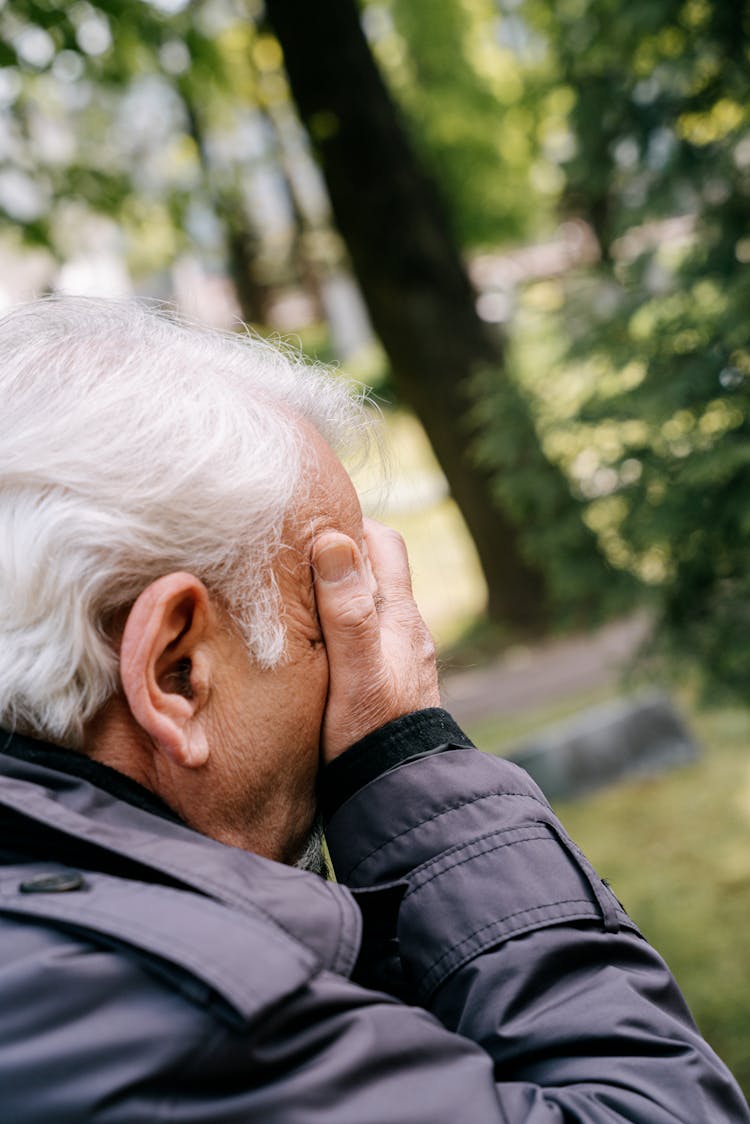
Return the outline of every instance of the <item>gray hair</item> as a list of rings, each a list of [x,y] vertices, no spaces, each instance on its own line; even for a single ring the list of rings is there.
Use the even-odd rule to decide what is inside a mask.
[[[84,726],[115,691],[118,681],[117,658],[107,629],[117,611],[128,607],[151,581],[171,571],[190,570],[223,600],[241,630],[253,659],[272,667],[284,653],[284,626],[272,569],[286,515],[301,486],[303,441],[297,418],[309,420],[339,454],[366,429],[364,406],[343,380],[251,335],[224,334],[194,327],[139,303],[57,296],[17,308],[0,320],[0,725],[23,728],[69,746],[80,746]]]

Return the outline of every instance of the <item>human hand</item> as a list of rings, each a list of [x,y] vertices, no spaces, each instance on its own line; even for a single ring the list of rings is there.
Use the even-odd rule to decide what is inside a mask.
[[[406,546],[398,533],[370,519],[365,519],[365,541],[375,588],[364,556],[350,537],[333,531],[324,534],[314,543],[313,556],[316,603],[329,663],[329,687],[321,738],[324,762],[332,760],[360,738],[396,718],[419,709],[440,705],[434,643],[413,598]]]

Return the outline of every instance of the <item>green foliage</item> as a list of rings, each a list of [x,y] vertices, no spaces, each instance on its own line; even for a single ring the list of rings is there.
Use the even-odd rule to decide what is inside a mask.
[[[680,288],[665,295],[624,294],[615,318],[589,333],[575,347],[578,353],[595,349],[617,367],[637,359],[646,373],[637,387],[616,394],[594,393],[581,417],[589,424],[624,424],[635,416],[643,422],[638,432],[608,464],[619,477],[617,492],[622,504],[617,535],[628,545],[632,567],[657,584],[662,598],[665,628],[663,638],[673,656],[700,661],[712,688],[721,686],[745,698],[750,665],[746,636],[750,620],[750,401],[746,379],[750,373],[750,339],[745,311],[750,294],[748,278],[725,261],[712,278],[701,252],[677,272]]]
[[[609,565],[597,546],[596,538],[583,519],[584,505],[567,484],[564,473],[550,473],[549,460],[539,435],[530,420],[528,403],[514,384],[508,380],[499,380],[492,368],[477,372],[472,387],[475,403],[473,415],[482,430],[475,449],[478,460],[493,471],[495,497],[499,505],[522,530],[521,546],[526,558],[544,572],[554,622],[560,626],[586,627],[632,604],[633,583],[629,576]]]
[[[366,22],[375,52],[410,123],[412,138],[446,198],[460,244],[475,248],[537,236],[548,226],[561,181],[559,163],[565,150],[566,113],[572,101],[542,40],[520,16],[516,5],[497,5],[485,0],[373,0],[365,6]],[[630,603],[633,585],[628,575],[613,569],[601,555],[594,533],[583,523],[584,505],[551,467],[529,414],[524,384],[508,381],[505,372],[485,369],[476,373],[471,389],[473,417],[481,434],[474,449],[478,460],[492,471],[496,504],[522,529],[521,549],[528,561],[543,572],[555,625],[586,625]]]
[[[568,122],[571,133],[570,153],[562,168],[565,174],[564,203],[567,212],[580,213],[594,226],[606,258],[617,235],[642,219],[694,209],[712,169],[710,150],[693,139],[721,136],[742,103],[741,84],[744,4],[725,5],[719,0],[641,0],[627,4],[617,0],[573,0],[552,6],[542,0],[526,0],[523,11],[545,38],[558,80],[572,92],[573,102]]]
[[[693,713],[691,722],[706,752],[696,765],[647,781],[626,783],[558,810],[567,829],[615,891],[648,940],[653,943],[672,969],[703,1034],[736,1076],[746,1096],[750,1095],[750,961],[746,952],[746,933],[750,894],[747,836],[750,817],[750,767],[747,754],[750,721],[747,710],[727,709]]]
[[[117,131],[117,110],[130,84],[143,70],[144,59],[154,60],[167,31],[163,17],[148,3],[129,4],[103,0],[90,4],[71,5],[33,0],[11,2],[0,9],[0,56],[2,60],[0,114],[3,126],[2,166],[15,168],[16,181],[9,191],[6,180],[0,193],[0,225],[20,232],[28,242],[42,244],[63,257],[71,239],[70,204],[119,217],[124,201],[133,192],[132,154],[124,144],[112,143]]]
[[[535,70],[537,100],[567,106],[567,118],[554,124],[562,183],[558,202],[563,216],[583,218],[598,237],[601,263],[528,286],[516,299],[512,356],[520,387],[535,403],[536,423],[546,454],[566,468],[574,497],[551,490],[513,402],[485,379],[479,391],[484,434],[479,453],[496,469],[498,494],[525,527],[526,551],[544,565],[562,604],[573,604],[582,588],[593,602],[613,585],[609,573],[595,566],[576,522],[581,508],[612,566],[639,579],[661,610],[660,648],[678,674],[699,667],[706,689],[746,698],[750,656],[745,639],[750,622],[750,350],[750,113],[745,102],[750,20],[747,4],[729,5],[715,0],[563,0],[558,4],[526,0],[515,11],[542,43],[544,63]]]
[[[578,455],[586,448],[592,464],[583,488],[591,500],[590,519],[610,535],[614,559],[656,589],[662,609],[661,644],[678,670],[699,663],[707,689],[727,691],[745,699],[750,666],[746,637],[750,616],[750,324],[746,315],[750,296],[750,120],[744,95],[749,37],[747,6],[700,0],[622,5],[605,0],[582,0],[546,17],[546,32],[557,45],[561,74],[577,96],[570,120],[577,153],[569,165],[566,201],[589,218],[603,242],[604,262],[592,276],[569,278],[558,323],[569,339],[568,353],[557,374],[578,367],[590,372],[589,390],[574,422]],[[573,48],[579,35],[591,35],[606,19],[609,30],[605,44],[598,39],[578,55]],[[655,228],[635,225],[666,215],[682,217]],[[600,113],[593,112],[593,93],[600,100]],[[618,434],[608,445],[601,435]]]
[[[503,43],[502,35],[503,18],[490,0],[373,0],[366,6],[366,19],[376,55],[409,122],[412,140],[443,194],[460,244],[469,248],[529,237],[549,213],[557,181],[543,152],[543,139],[557,108],[541,98],[537,63]]]
[[[146,0],[96,0],[81,4],[12,0],[0,8],[0,227],[20,233],[27,243],[42,245],[64,260],[92,213],[108,216],[116,222],[133,271],[162,269],[188,241],[186,226],[191,207],[210,196],[195,139],[190,104],[198,104],[205,114],[230,90],[240,100],[230,69],[225,35],[238,21],[227,10],[217,24],[220,5],[198,0],[169,12]],[[247,35],[254,35],[254,23],[246,20]],[[10,182],[2,173],[13,168]],[[250,70],[249,49],[245,69]]]

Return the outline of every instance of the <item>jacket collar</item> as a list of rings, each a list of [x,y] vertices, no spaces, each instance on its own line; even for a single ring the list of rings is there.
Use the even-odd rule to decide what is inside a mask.
[[[0,732],[0,751],[24,761],[63,772],[90,782],[119,799],[176,823],[184,824],[183,820],[158,796],[131,778],[107,765],[93,759],[82,753],[27,737]]]
[[[157,810],[126,784],[117,794],[111,790],[128,780],[96,771],[84,778],[79,761],[70,768],[70,753],[16,734],[0,734],[0,807],[20,815],[38,830],[53,829],[77,841],[141,865],[158,876],[260,917],[264,917],[312,950],[323,967],[348,976],[352,971],[360,944],[361,916],[349,891],[313,875],[212,840],[183,825],[165,805]]]

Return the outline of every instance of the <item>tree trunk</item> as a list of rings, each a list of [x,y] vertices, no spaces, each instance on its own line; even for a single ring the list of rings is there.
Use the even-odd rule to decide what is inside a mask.
[[[522,631],[541,627],[547,616],[547,602],[542,574],[522,556],[517,527],[492,501],[491,473],[477,466],[470,453],[476,429],[468,418],[468,380],[478,368],[492,366],[501,374],[503,359],[500,344],[476,314],[474,293],[435,188],[418,163],[396,109],[368,48],[354,0],[323,0],[305,4],[295,0],[265,0],[268,19],[281,44],[294,99],[321,160],[337,224],[345,240],[371,319],[389,358],[401,395],[421,420],[474,541],[488,585],[490,617]],[[529,418],[528,441],[537,441]]]
[[[257,277],[256,261],[258,256],[259,240],[249,221],[240,193],[234,187],[218,183],[215,171],[212,167],[200,113],[189,83],[181,82],[178,87],[187,119],[189,132],[196,145],[206,191],[222,231],[227,261],[227,268],[243,320],[247,323],[256,324],[265,323],[268,300],[268,289]]]

